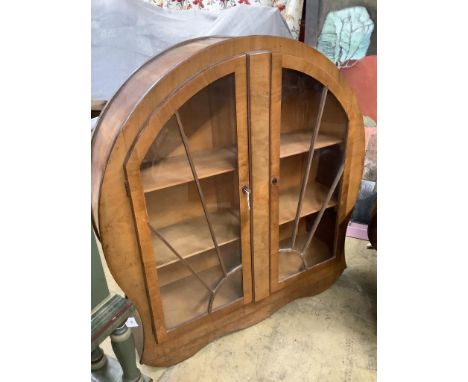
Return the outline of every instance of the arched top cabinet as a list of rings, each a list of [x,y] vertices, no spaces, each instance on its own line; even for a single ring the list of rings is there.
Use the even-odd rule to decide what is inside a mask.
[[[146,63],[130,77],[104,109],[92,139],[92,216],[110,271],[126,295],[135,303],[143,324],[144,342],[142,362],[153,365],[170,365],[185,359],[213,339],[231,331],[252,325],[295,298],[318,293],[331,285],[345,268],[344,245],[346,227],[358,193],[364,159],[364,134],[361,116],[354,96],[335,66],[316,50],[294,40],[264,36],[236,37],[211,37],[187,41],[164,52]]]

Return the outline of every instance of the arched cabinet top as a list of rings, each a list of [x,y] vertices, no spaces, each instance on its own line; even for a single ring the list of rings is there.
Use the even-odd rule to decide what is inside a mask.
[[[333,63],[318,51],[304,44],[292,39],[268,36],[228,37],[216,36],[189,40],[174,46],[149,60],[130,76],[104,108],[92,138],[92,216],[95,229],[100,233],[99,209],[103,182],[106,177],[118,177],[125,160],[125,154],[131,148],[151,114],[177,90],[201,72],[224,61],[228,62],[237,56],[251,52],[260,51],[271,52],[273,58],[280,62],[283,67],[302,72],[316,79],[329,89],[341,105],[350,122],[355,121],[357,125],[362,120],[355,97],[343,77]],[[357,131],[359,141],[363,141],[363,131]]]

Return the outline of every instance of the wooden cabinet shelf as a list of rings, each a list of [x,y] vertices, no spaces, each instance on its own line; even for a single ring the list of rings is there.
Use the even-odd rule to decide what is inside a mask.
[[[152,166],[144,168],[141,172],[143,188],[145,193],[162,189],[193,181],[194,179],[186,154],[181,156],[165,158]],[[199,179],[203,179],[212,176],[218,175],[235,170],[236,164],[236,153],[234,148],[224,148],[222,149],[193,154],[193,159]]]
[[[153,165],[147,167],[141,171],[142,180],[144,192],[150,192],[177,185],[194,181],[193,175],[188,161],[186,155],[171,157],[164,159]],[[221,149],[194,154],[193,158],[199,180],[212,176],[234,171],[236,167],[236,152],[235,148],[225,148]],[[281,135],[280,157],[283,158],[299,154],[308,152],[311,138],[311,132],[303,131],[288,133]],[[325,134],[319,134],[314,149],[318,149],[340,143],[341,139]]]
[[[283,158],[299,154],[308,152],[310,147],[310,143],[312,135],[311,131],[301,130],[303,131],[290,132],[281,134],[280,158]],[[318,134],[315,144],[315,149],[319,149],[341,143],[342,139],[336,137],[331,135],[323,134]]]
[[[218,37],[211,36],[181,43],[150,60],[134,73],[107,104],[92,137],[92,219],[112,275],[139,312],[143,329],[142,363],[157,366],[169,366],[188,358],[215,338],[261,321],[292,300],[320,293],[334,283],[346,266],[344,255],[345,230],[360,188],[364,157],[364,127],[356,99],[335,65],[314,49],[297,41],[270,36]],[[308,155],[312,134],[316,135],[314,156]],[[301,196],[301,182],[309,185]],[[296,221],[296,212],[300,203],[302,207]]]
[[[183,258],[187,259],[213,249],[214,245],[205,216],[201,216],[159,229],[159,232]],[[213,227],[218,246],[222,246],[233,242],[240,239],[238,230],[239,222],[239,217],[234,214],[233,211],[226,209],[209,214]],[[156,259],[157,267],[162,268],[176,262],[180,261],[166,245],[158,238],[153,236],[153,248]]]
[[[321,209],[322,205],[326,198],[328,191],[327,187],[315,182],[308,185],[305,194],[301,211],[301,217],[317,212]],[[297,208],[300,192],[300,187],[295,187],[284,191],[280,192],[279,199],[280,203],[279,216],[279,224],[281,225],[293,221],[296,215]],[[336,201],[333,197],[327,205],[328,208],[336,205]]]

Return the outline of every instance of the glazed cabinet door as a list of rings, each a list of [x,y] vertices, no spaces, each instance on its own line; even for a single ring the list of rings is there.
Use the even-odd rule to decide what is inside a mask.
[[[126,165],[126,172],[146,277],[148,298],[151,305],[158,342],[162,342],[182,328],[207,320],[213,314],[226,314],[230,309],[251,302],[252,292],[250,231],[250,196],[247,119],[247,90],[246,55],[241,55],[208,68],[180,87],[173,96],[155,111],[135,143]]]
[[[298,279],[320,269],[322,265],[336,258],[337,251],[337,242],[340,192],[345,164],[345,155],[348,120],[345,112],[332,92],[318,80],[325,74],[313,66],[292,56],[282,55],[274,55],[272,73],[272,117],[270,131],[272,144],[271,149],[271,290],[275,291],[290,284]]]

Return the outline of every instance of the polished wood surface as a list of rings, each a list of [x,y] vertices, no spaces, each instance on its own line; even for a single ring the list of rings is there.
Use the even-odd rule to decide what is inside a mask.
[[[263,36],[238,37],[219,37],[204,38],[182,43],[152,59],[133,74],[104,108],[92,139],[92,217],[100,236],[105,257],[114,278],[139,311],[144,331],[142,362],[153,365],[167,366],[183,360],[217,337],[253,324],[265,318],[281,306],[298,297],[319,293],[329,287],[345,268],[344,249],[344,233],[359,190],[364,154],[364,134],[361,116],[354,96],[342,76],[328,59],[310,47],[293,40]],[[202,182],[216,183],[215,178],[235,175],[237,189],[228,195],[226,183],[221,182],[208,197],[221,203],[230,203],[237,198],[240,226],[240,241],[227,241],[223,247],[241,246],[242,278],[242,297],[238,298],[233,289],[228,288],[212,313],[178,326],[172,318],[181,315],[192,317],[194,310],[185,310],[181,300],[174,300],[174,315],[165,315],[163,299],[171,298],[172,291],[183,290],[178,283],[191,283],[191,279],[176,261],[158,269],[158,254],[148,224],[147,196],[153,194],[169,198],[170,187],[190,190],[192,181],[188,181],[187,170],[180,167],[178,173],[146,180],[141,166],[151,146],[164,126],[189,99],[213,82],[228,75],[235,75],[235,95],[236,137],[226,137],[209,126],[203,127],[212,140],[198,139],[196,154],[200,156]],[[324,113],[327,121],[317,142],[324,148],[339,144],[344,145],[345,170],[335,199],[336,217],[327,227],[336,224],[335,251],[318,251],[333,256],[307,271],[289,278],[279,287],[278,262],[274,245],[279,245],[278,227],[280,218],[279,197],[286,190],[279,167],[280,157],[300,157],[308,149],[297,139],[305,126],[303,121],[291,122],[287,137],[281,137],[281,73],[284,68],[290,68],[308,75],[325,85],[336,99]],[[210,274],[216,274],[213,250],[205,246],[208,256],[189,256],[194,267]],[[212,110],[200,110],[212,114],[212,124],[220,124],[230,110],[222,109],[218,115],[215,89],[210,93]],[[232,139],[237,139],[235,171],[230,158],[223,156],[204,161],[204,155],[224,153],[233,147]],[[334,118],[340,107],[348,121],[346,139],[339,137],[340,128]],[[251,187],[253,193],[252,208],[249,212],[243,186]],[[180,215],[167,216],[168,227],[183,221]],[[183,152],[175,150],[161,169],[176,159]],[[216,153],[203,150],[210,145],[220,148]],[[324,232],[319,238],[329,241]],[[194,219],[195,210],[187,210]],[[222,308],[224,302],[235,301]]]
[[[214,248],[210,233],[206,224],[206,220],[205,216],[200,216],[160,229],[160,232],[184,258],[187,258],[201,254]],[[230,210],[222,210],[217,212],[210,214],[218,241],[218,245],[222,246],[240,239],[236,228],[240,219]],[[153,238],[153,247],[154,253],[158,254],[156,263],[158,268],[165,266],[178,261],[177,257],[175,257],[159,239]]]
[[[185,278],[191,276],[192,274],[182,261],[178,260],[169,262],[158,267],[158,280],[160,287],[161,287]],[[202,272],[210,268],[219,267],[219,264],[216,252],[213,248],[193,256],[186,257],[185,259],[195,271]],[[222,245],[221,252],[223,259],[229,270],[233,269],[241,263],[241,258],[239,255],[240,239]]]
[[[283,186],[283,182],[280,165],[281,136],[282,116],[281,107],[282,109],[282,75],[283,71],[282,54],[276,51],[272,56],[271,86],[270,123],[270,228],[270,291],[273,293],[279,289],[278,284],[275,280],[279,280],[279,263],[277,254],[279,249],[279,199],[280,185],[283,190],[288,188]]]
[[[144,169],[141,174],[143,183],[144,192],[149,192],[193,181],[193,177],[186,156],[178,156],[176,157],[169,157],[150,167]],[[235,149],[222,149],[194,154],[194,158],[199,178],[201,179],[229,172],[234,171],[235,167],[236,154]]]
[[[269,245],[270,238],[269,233],[269,192],[270,176],[269,167],[270,163],[269,154],[269,132],[270,106],[271,52],[260,52],[249,54],[250,84],[249,92],[250,108],[249,122],[250,133],[252,208],[252,249],[255,254],[253,258],[254,300],[259,301],[268,296],[270,291],[269,272],[270,274]]]
[[[328,188],[318,183],[310,183],[307,188],[304,200],[304,204],[300,216],[302,217],[319,211],[322,205],[325,200]],[[279,225],[284,224],[295,219],[297,205],[299,196],[299,189],[295,187],[280,192],[279,198],[280,202],[279,219]],[[336,200],[332,199],[327,206],[330,207],[336,205]]]
[[[298,131],[289,133],[281,134],[280,143],[281,141],[280,150],[280,158],[284,158],[290,156],[305,153],[309,151],[311,137],[312,133],[308,131]],[[340,138],[334,136],[323,134],[319,134],[316,141],[315,149],[318,149],[337,144],[341,142]]]

